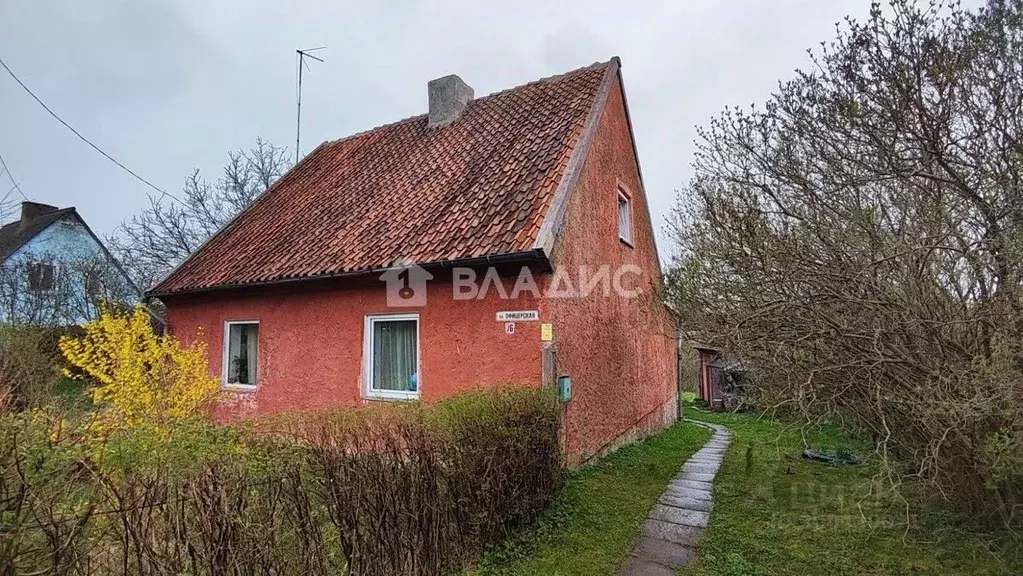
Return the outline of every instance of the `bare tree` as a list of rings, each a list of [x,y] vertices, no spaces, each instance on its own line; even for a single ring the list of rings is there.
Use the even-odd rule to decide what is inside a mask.
[[[813,418],[836,419],[876,437],[880,454],[906,465],[890,468],[893,486],[912,476],[977,516],[1017,525],[1023,518],[1023,127],[1023,1],[995,0],[976,12],[966,12],[953,2],[894,0],[889,11],[874,3],[868,22],[845,21],[835,40],[813,55],[813,67],[784,82],[763,109],[728,109],[700,133],[694,177],[676,207],[672,228],[678,255],[669,277],[669,302],[696,337],[730,348],[755,375],[755,401]]]
[[[0,265],[0,324],[21,326],[60,327],[76,325],[98,318],[104,305],[130,305],[138,301],[140,294],[118,265],[89,247],[83,247],[76,250],[63,250],[58,260],[49,254],[24,253],[12,258]]]
[[[18,205],[16,194],[19,188],[7,172],[0,167],[0,225],[7,223],[16,213]]]
[[[150,196],[150,205],[141,212],[121,224],[107,240],[108,245],[138,285],[143,288],[149,288],[246,207],[284,173],[290,166],[286,149],[257,138],[255,147],[230,153],[222,176],[213,183],[205,179],[197,168],[185,181],[181,203],[167,197]]]
[[[14,216],[16,212],[16,208],[17,204],[11,196],[0,197],[0,225],[4,224]]]

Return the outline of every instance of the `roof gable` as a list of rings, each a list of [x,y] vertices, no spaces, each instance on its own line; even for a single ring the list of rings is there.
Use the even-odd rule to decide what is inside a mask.
[[[39,234],[55,223],[72,217],[82,222],[74,207],[57,210],[36,216],[25,222],[19,220],[0,227],[0,263],[4,262]]]
[[[56,209],[30,216],[26,223],[24,211],[22,220],[16,221],[0,227],[0,264],[4,264],[13,257],[25,254],[26,249],[31,250],[31,246],[41,242],[50,243],[54,237],[62,237],[61,245],[48,247],[57,248],[56,258],[80,258],[84,253],[67,254],[68,241],[81,245],[82,240],[91,245],[94,254],[103,258],[112,265],[124,280],[127,286],[137,295],[141,296],[142,292],[96,234],[91,229],[73,206],[62,209]],[[56,231],[56,236],[47,237],[47,231],[59,223],[66,223],[74,226],[75,233]]]
[[[158,294],[342,275],[388,268],[397,261],[426,263],[537,251],[537,241],[556,194],[609,77],[617,68],[617,58],[613,60],[473,100],[455,122],[443,127],[429,128],[424,114],[336,141],[323,143],[151,291]]]

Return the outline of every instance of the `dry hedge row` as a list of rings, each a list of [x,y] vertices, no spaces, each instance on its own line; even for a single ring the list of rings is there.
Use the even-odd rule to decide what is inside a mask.
[[[532,520],[550,504],[563,479],[558,439],[560,407],[556,398],[535,389],[467,394],[434,406],[398,406],[255,421],[243,429],[214,428],[202,422],[184,422],[170,433],[142,430],[115,438],[99,449],[85,441],[84,427],[62,421],[57,415],[39,412],[5,417],[0,425],[0,574],[435,574],[456,572],[471,564],[486,548]]]

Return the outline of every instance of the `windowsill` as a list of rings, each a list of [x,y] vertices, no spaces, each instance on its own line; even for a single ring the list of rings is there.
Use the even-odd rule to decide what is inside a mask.
[[[632,242],[631,241],[621,237],[619,237],[620,241],[624,244],[630,248],[634,248],[634,246]]]
[[[365,398],[369,400],[396,401],[404,401],[419,400],[419,392],[382,391],[380,390],[371,390],[366,393]]]
[[[233,384],[223,383],[221,386],[221,390],[231,392],[255,392],[257,389],[257,385],[237,384],[238,383]]]

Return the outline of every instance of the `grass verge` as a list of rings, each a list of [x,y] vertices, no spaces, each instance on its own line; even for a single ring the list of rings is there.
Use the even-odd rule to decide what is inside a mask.
[[[702,536],[698,563],[680,573],[687,575],[916,575],[927,574],[994,575],[1023,574],[1023,541],[1006,536],[972,534],[935,503],[909,503],[901,502],[889,495],[878,496],[872,481],[881,463],[868,456],[863,466],[835,468],[800,458],[805,441],[814,446],[869,455],[870,447],[845,437],[840,429],[831,425],[801,430],[757,415],[709,413],[688,408],[687,417],[725,425],[733,431],[733,442],[715,481],[715,508],[708,528]]]
[[[507,542],[487,554],[478,571],[479,576],[544,575],[586,575],[613,574],[616,568],[625,558],[644,518],[681,464],[710,438],[710,430],[688,423],[680,422],[660,434],[621,449],[591,466],[571,473],[557,502],[535,530]]]

